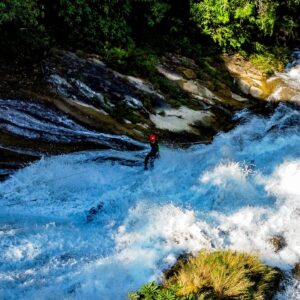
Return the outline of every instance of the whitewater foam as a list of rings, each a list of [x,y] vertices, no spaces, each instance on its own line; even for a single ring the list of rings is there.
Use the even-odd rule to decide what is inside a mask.
[[[245,110],[237,116],[240,123],[232,132],[219,134],[210,145],[196,145],[187,150],[178,150],[162,147],[160,160],[156,161],[153,172],[143,172],[142,167],[143,152],[121,152],[109,150],[101,152],[84,152],[45,158],[17,172],[0,185],[1,208],[0,221],[0,299],[125,299],[128,292],[135,290],[144,283],[162,278],[163,270],[175,262],[178,255],[184,253],[195,253],[201,249],[229,248],[257,253],[268,265],[278,266],[290,274],[293,264],[300,261],[300,238],[298,233],[300,214],[300,191],[297,187],[300,177],[300,111],[290,106],[280,105],[273,115],[266,117],[253,116]],[[285,291],[278,295],[278,299],[296,299],[300,297],[299,285],[290,280]],[[282,235],[288,245],[276,254],[268,240],[274,235]],[[132,167],[99,159],[111,156],[140,161],[140,166]],[[89,224],[85,221],[90,207],[96,207],[101,202],[104,207]]]

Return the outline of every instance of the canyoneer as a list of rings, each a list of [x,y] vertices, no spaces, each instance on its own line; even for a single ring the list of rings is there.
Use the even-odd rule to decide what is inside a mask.
[[[159,158],[160,154],[159,153],[159,145],[157,139],[157,137],[153,134],[152,133],[149,137],[149,140],[151,148],[150,152],[146,155],[144,162],[144,169],[147,170],[148,170],[148,163],[151,170],[154,166],[154,160],[158,158]]]

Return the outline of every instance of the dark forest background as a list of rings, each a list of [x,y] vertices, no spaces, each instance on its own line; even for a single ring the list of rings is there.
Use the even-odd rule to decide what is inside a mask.
[[[299,41],[300,0],[204,0],[200,1],[176,0],[64,0],[1,0],[0,5],[0,51],[5,57],[30,58],[37,58],[46,53],[50,48],[57,47],[72,50],[80,50],[99,54],[108,59],[114,58],[120,61],[127,57],[133,51],[140,47],[155,49],[161,51],[186,52],[210,48],[222,52],[241,51],[247,53],[255,53],[275,52],[284,47],[295,47]]]

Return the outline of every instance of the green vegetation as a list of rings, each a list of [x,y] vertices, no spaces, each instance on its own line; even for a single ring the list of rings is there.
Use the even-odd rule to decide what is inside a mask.
[[[116,0],[55,0],[51,1],[41,0],[0,0],[0,31],[1,37],[0,44],[1,50],[4,54],[15,55],[19,54],[32,56],[36,53],[42,53],[50,47],[57,46],[72,49],[77,49],[102,54],[111,60],[122,62],[129,50],[137,47],[166,48],[175,52],[179,51],[201,53],[202,49],[214,44],[224,50],[241,49],[251,53],[257,51],[257,47],[266,46],[273,47],[290,45],[299,40],[299,20],[300,0],[279,1],[259,0],[150,0],[146,1]]]
[[[280,47],[273,49],[273,52],[268,49],[264,48],[264,52],[261,51],[253,53],[249,56],[247,58],[252,64],[262,71],[269,75],[273,74],[276,71],[282,72],[287,64],[290,58],[290,54],[287,50],[287,49]]]
[[[21,53],[27,53],[29,49],[28,48],[41,51],[49,46],[50,40],[42,20],[45,17],[44,6],[38,4],[37,0],[10,0],[8,1],[0,1],[0,36],[1,34],[0,44],[1,52],[15,56]]]
[[[257,257],[244,253],[239,253],[228,250],[222,250],[214,252],[202,251],[195,257],[191,257],[187,260],[179,260],[173,268],[166,273],[166,277],[161,286],[153,282],[144,286],[136,292],[129,294],[129,300],[135,300],[145,299],[149,300],[154,299],[174,300],[181,299],[187,300],[242,299],[262,299],[271,299],[278,288],[280,273],[274,269],[261,263]]]
[[[249,44],[253,41],[255,35],[258,34],[258,38],[271,36],[273,34],[276,20],[276,8],[279,6],[278,1],[259,1],[221,0],[206,0],[202,1],[197,1],[193,3],[192,8],[193,16],[195,21],[203,32],[211,36],[221,47],[226,49],[235,48],[241,48],[242,45]]]
[[[204,0],[202,1],[192,1],[191,14],[193,19],[202,32],[211,36],[214,41],[225,50],[245,48],[255,51],[257,44],[278,45],[281,43],[285,44],[288,40],[296,38],[296,31],[299,26],[299,18],[295,17],[299,14],[300,4],[300,0],[291,0],[286,2],[277,0],[272,1],[262,0],[252,0],[248,1],[234,0]]]

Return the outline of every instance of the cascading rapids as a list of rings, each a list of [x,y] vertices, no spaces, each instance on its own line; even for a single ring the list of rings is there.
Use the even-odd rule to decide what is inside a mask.
[[[268,265],[277,266],[289,272],[295,263],[300,261],[300,236],[298,232],[300,216],[300,110],[289,105],[280,105],[270,117],[255,116],[244,110],[237,117],[241,124],[230,132],[218,134],[211,145],[198,145],[186,150],[176,150],[162,147],[160,160],[156,162],[154,171],[144,173],[142,165],[131,167],[98,159],[111,155],[126,159],[141,159],[141,152],[120,152],[111,150],[102,152],[85,152],[46,158],[14,174],[11,178],[0,184],[1,209],[0,216],[0,299],[126,299],[126,294],[138,288],[144,283],[161,278],[163,270],[175,262],[177,255],[186,252],[194,253],[203,248],[228,248],[257,252]],[[277,299],[300,299],[300,286],[291,281]],[[276,234],[283,235],[288,245],[276,254],[267,240]],[[96,207],[100,202],[102,207],[91,222],[86,222],[86,215],[91,207]]]

